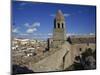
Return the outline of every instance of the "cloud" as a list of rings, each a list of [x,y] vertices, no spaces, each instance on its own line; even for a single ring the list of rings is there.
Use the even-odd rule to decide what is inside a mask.
[[[95,33],[91,33],[87,34],[83,33],[85,34],[81,33],[67,33],[66,36],[86,36],[91,35],[95,35]]]
[[[62,14],[66,17],[69,17],[71,15],[67,13]],[[55,17],[57,15],[55,14],[50,14],[50,16]]]
[[[71,33],[66,33],[66,36],[74,36],[79,35],[83,35],[83,34]]]
[[[29,30],[28,28],[26,32],[28,33],[32,33],[38,30],[36,29],[38,28],[29,28]]]
[[[39,27],[40,26],[40,22],[35,22],[35,24],[34,22],[32,26],[35,27]]]
[[[27,36],[29,34],[25,33],[22,33],[18,35],[24,36]]]
[[[71,15],[67,13],[63,15],[65,16],[66,17],[67,17]]]
[[[19,33],[19,30],[16,28],[11,31],[14,33]]]
[[[22,2],[24,3],[20,3],[20,6],[23,6],[27,4],[28,3]]]
[[[48,36],[52,36],[53,34],[52,33],[48,33]]]
[[[24,26],[26,27],[30,27],[29,23],[25,23]]]
[[[95,33],[91,33],[88,35],[95,35]]]
[[[39,27],[40,26],[40,22],[35,22],[32,24],[26,23],[23,25],[29,28]]]
[[[32,33],[36,31],[38,30],[36,29],[40,26],[40,22],[34,22],[33,24],[25,23],[24,26],[27,27],[26,33]]]
[[[55,17],[57,15],[53,14],[50,14],[50,16]]]

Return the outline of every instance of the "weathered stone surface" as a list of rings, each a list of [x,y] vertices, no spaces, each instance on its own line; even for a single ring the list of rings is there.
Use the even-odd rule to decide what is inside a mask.
[[[64,16],[61,11],[62,10],[58,10],[58,11],[54,20],[54,24],[53,35],[53,47],[55,48],[60,46],[65,42],[66,38],[65,24]]]
[[[68,51],[63,58],[63,63],[64,63],[63,67],[64,65],[63,69],[65,69],[69,67],[71,64],[72,66],[73,60],[71,59],[73,59],[72,55],[71,46],[68,42],[66,42],[62,45],[62,49],[67,49]]]
[[[32,64],[31,68],[34,72],[38,72],[49,71],[56,71],[63,70],[63,66],[60,65],[63,65],[63,58],[68,51],[67,49],[62,49],[57,51],[55,53],[51,55],[50,55],[44,59],[39,61],[40,62],[38,62],[34,64]]]
[[[54,71],[64,70],[66,69],[74,63],[74,60],[76,56],[81,55],[79,54],[83,52],[87,49],[85,48],[93,48],[94,51],[95,49],[95,38],[93,37],[88,37],[90,38],[84,37],[75,37],[77,38],[73,37],[75,38],[71,37],[70,40],[70,44],[68,40],[66,42],[66,33],[65,20],[63,15],[61,11],[59,10],[56,15],[55,19],[54,20],[54,24],[53,35],[52,39],[48,39],[48,50],[49,48],[48,55],[46,52],[43,59],[33,64],[34,63],[31,63],[30,68],[35,72],[39,72]]]
[[[56,50],[56,52],[55,52],[41,60],[36,63],[31,65],[30,68],[35,72],[43,72],[46,71],[44,72],[49,71],[56,71],[63,70],[69,67],[72,63],[71,54],[70,49],[71,47],[69,43],[67,42],[65,43],[64,43],[60,49]]]

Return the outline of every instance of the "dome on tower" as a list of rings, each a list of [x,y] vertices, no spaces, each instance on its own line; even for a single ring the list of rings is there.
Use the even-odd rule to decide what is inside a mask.
[[[56,20],[64,20],[64,16],[61,10],[58,10],[56,14],[56,18],[55,16]]]

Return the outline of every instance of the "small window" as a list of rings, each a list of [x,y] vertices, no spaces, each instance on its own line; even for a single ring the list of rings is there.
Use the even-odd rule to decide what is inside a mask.
[[[58,28],[60,28],[60,24],[58,23],[57,22]]]
[[[79,48],[79,51],[82,51],[82,48]]]
[[[56,20],[54,20],[54,28],[56,28]]]
[[[62,22],[62,28],[64,28],[64,24]]]

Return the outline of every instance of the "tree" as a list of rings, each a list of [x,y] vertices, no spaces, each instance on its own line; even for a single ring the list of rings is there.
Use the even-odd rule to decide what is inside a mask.
[[[93,50],[90,48],[89,48],[84,51],[86,52],[83,52],[80,56],[76,56],[74,60],[75,60],[74,64],[73,64],[70,66],[74,68],[71,70],[86,70],[95,69],[96,67],[96,49],[93,53]]]

